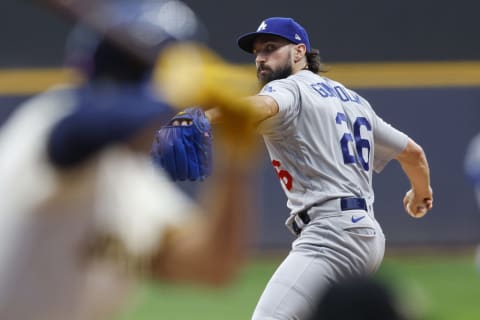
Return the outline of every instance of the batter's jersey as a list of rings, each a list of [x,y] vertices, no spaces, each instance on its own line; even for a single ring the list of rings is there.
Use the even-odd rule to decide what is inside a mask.
[[[285,79],[276,80],[265,85],[259,95],[267,95],[275,99],[279,107],[278,114],[262,122],[259,129],[262,134],[273,165],[282,183],[283,188],[288,198],[287,206],[291,209],[292,214],[330,199],[344,197],[365,197],[369,203],[373,203],[374,195],[372,184],[372,170],[380,172],[387,163],[406,147],[408,137],[385,122],[378,116],[364,98],[335,81],[306,70],[303,70]]]

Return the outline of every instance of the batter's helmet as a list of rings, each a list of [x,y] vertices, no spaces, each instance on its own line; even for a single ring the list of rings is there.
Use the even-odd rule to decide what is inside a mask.
[[[75,27],[67,41],[66,50],[66,61],[67,65],[79,68],[89,76],[96,78],[108,76],[121,80],[136,80],[150,70],[160,50],[170,42],[192,40],[206,42],[206,30],[193,11],[184,3],[178,0],[80,0],[72,1],[50,0],[58,7],[79,22],[79,26]]]

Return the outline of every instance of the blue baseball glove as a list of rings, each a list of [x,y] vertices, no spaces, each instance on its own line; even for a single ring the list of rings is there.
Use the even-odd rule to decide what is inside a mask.
[[[168,124],[162,127],[157,131],[151,152],[154,163],[163,168],[168,172],[173,180],[202,180],[211,174],[212,160],[212,140],[211,126],[202,109],[198,108],[189,108],[180,112],[172,118]]]

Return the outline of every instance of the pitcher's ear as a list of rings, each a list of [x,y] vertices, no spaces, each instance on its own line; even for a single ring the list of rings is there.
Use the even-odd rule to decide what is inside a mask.
[[[295,63],[299,61],[304,57],[306,56],[306,48],[305,44],[301,44],[303,43],[295,45],[294,50],[295,50],[294,55],[294,61]]]

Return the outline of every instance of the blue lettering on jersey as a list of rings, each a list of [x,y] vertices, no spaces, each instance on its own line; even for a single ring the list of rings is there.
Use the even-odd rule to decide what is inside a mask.
[[[344,161],[344,164],[351,164],[356,162],[355,156],[349,152],[349,143],[354,141],[353,137],[351,133],[344,133],[340,141],[340,144]],[[336,116],[336,123],[341,126],[342,122],[348,123],[348,120],[345,114],[338,112]]]
[[[275,92],[275,91],[272,86],[266,86],[265,88],[264,86],[263,92]]]
[[[357,117],[353,125],[353,133],[349,130],[343,134],[340,141],[340,145],[343,157],[344,164],[353,164],[357,162],[356,158],[354,154],[350,153],[349,146],[350,143],[353,143],[358,157],[358,162],[364,170],[369,171],[370,167],[369,164],[371,148],[371,144],[369,140],[361,136],[361,127],[364,126],[367,131],[371,131],[372,128],[368,120],[364,117]],[[337,125],[342,125],[343,122],[347,124],[348,122],[348,118],[344,113],[338,112],[335,120]],[[363,153],[365,149],[366,154]]]
[[[367,131],[371,131],[372,129],[370,124],[368,120],[364,117],[358,117],[354,123],[354,134],[356,149],[359,156],[359,161],[363,168],[367,171],[369,170],[369,162],[371,147],[370,141],[368,139],[362,138],[360,129],[363,125],[367,130]],[[366,160],[363,151],[365,148],[366,154]]]
[[[345,102],[348,102],[350,100],[348,95],[345,89],[339,86],[336,86],[334,87],[338,97],[341,100]]]
[[[339,99],[344,102],[348,102],[349,101],[360,104],[360,97],[356,94],[342,86],[338,85],[333,87],[326,83],[315,83],[309,85],[319,94],[325,98],[331,97],[335,97]]]
[[[329,86],[324,83],[314,83],[316,84],[311,84],[311,87],[318,93],[323,97],[336,97],[335,92],[333,88]]]

